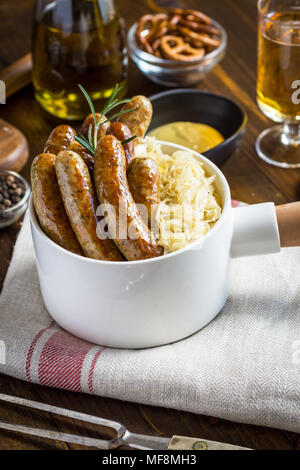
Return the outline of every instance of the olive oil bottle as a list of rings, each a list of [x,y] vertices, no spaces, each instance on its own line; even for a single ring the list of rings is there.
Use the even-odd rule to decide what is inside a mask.
[[[35,10],[35,19],[33,33],[33,82],[36,98],[43,108],[54,116],[63,119],[83,119],[89,112],[88,106],[84,97],[78,87],[78,82],[86,89],[94,103],[96,110],[101,109],[105,101],[111,94],[116,83],[123,85],[121,96],[126,94],[128,61],[125,43],[125,32],[124,23],[114,6],[113,0],[37,0]]]

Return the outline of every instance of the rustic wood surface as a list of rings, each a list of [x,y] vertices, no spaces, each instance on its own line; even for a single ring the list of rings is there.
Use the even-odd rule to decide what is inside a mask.
[[[243,0],[238,2],[234,0],[188,0],[182,1],[162,0],[158,3],[169,6],[176,5],[200,9],[220,22],[226,29],[229,35],[228,52],[224,60],[198,88],[226,95],[241,103],[250,115],[248,129],[240,148],[224,166],[223,170],[230,183],[233,197],[250,203],[262,202],[271,200],[278,204],[300,200],[300,172],[296,170],[284,170],[270,167],[258,158],[253,147],[257,134],[271,123],[258,111],[255,100],[256,62],[256,0]],[[209,417],[149,406],[145,406],[37,386],[2,375],[0,379],[0,391],[104,417],[121,421],[134,432],[170,436],[174,434],[200,437],[258,449],[300,449],[300,435],[267,428],[233,423]],[[33,98],[32,87],[28,86],[10,98],[6,105],[0,105],[1,117],[20,129],[27,137],[30,147],[30,158],[22,173],[29,180],[30,161],[41,149],[53,125],[53,121],[43,113]],[[18,0],[18,9],[11,0],[0,0],[0,70],[29,52],[33,0]],[[95,426],[72,422],[62,418],[9,406],[0,402],[0,419],[67,432],[84,432],[92,436],[99,435]],[[0,431],[0,449],[75,449],[79,446],[26,437],[9,432]],[[0,287],[4,280],[20,225],[16,223],[11,227],[0,232]],[[118,0],[119,6],[128,26],[156,5],[152,0]],[[129,95],[142,93],[149,95],[164,89],[149,81],[130,63]]]

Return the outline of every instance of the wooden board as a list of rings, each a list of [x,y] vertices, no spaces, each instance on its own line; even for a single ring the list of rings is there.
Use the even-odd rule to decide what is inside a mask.
[[[0,118],[0,169],[12,170],[18,172],[22,170],[26,163],[29,155],[29,150],[27,141],[24,135],[16,128]]]
[[[17,60],[7,67],[0,71],[0,80],[3,80],[5,82],[6,92],[6,99],[26,86],[31,82],[32,62],[32,58],[31,53],[29,53]]]

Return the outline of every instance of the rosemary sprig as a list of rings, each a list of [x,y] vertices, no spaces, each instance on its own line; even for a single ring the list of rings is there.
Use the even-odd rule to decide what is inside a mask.
[[[97,148],[98,132],[100,126],[106,123],[111,120],[115,119],[120,116],[136,110],[138,108],[133,108],[128,110],[124,110],[116,113],[112,115],[109,119],[102,121],[104,114],[105,116],[118,106],[128,103],[132,100],[128,99],[124,99],[120,100],[116,98],[122,88],[117,83],[111,96],[106,102],[101,112],[99,119],[97,121],[96,112],[93,103],[90,97],[87,92],[82,85],[78,84],[78,86],[82,92],[86,99],[89,105],[94,121],[94,133],[92,129],[93,125],[90,125],[88,132],[88,139],[81,134],[74,139],[79,142],[83,146],[91,153],[95,156],[96,146]],[[129,138],[123,141],[122,144],[125,145],[133,140],[138,136],[134,135]]]
[[[80,137],[76,136],[75,139],[77,141],[83,146],[90,152],[94,155],[94,149],[90,144],[85,137],[80,134]]]
[[[123,141],[122,140],[122,145],[125,145],[129,143],[134,140],[134,139],[138,136],[134,135],[128,138]]]

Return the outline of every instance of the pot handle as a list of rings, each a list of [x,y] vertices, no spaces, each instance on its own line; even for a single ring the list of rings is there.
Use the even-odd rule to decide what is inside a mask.
[[[231,250],[231,255],[233,258],[238,257],[251,256],[256,255],[276,253],[280,251],[280,238],[275,206],[273,202],[240,207],[233,210],[234,218],[234,227]]]
[[[232,257],[238,257],[276,253],[280,251],[280,247],[293,247],[300,246],[300,202],[296,202],[275,207],[274,203],[266,203],[242,207],[234,209],[234,229],[231,252]]]

